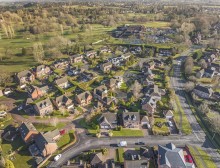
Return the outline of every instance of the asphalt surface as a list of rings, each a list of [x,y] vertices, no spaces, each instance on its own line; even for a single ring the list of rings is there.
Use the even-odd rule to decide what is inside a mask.
[[[204,150],[211,155],[218,168],[220,168],[220,157],[212,143],[208,137],[207,137],[194,116],[187,102],[185,97],[184,86],[185,81],[181,77],[181,63],[178,63],[178,60],[175,60],[174,75],[171,79],[171,85],[175,91],[180,100],[181,105],[191,125],[193,132],[193,134],[185,136],[180,134],[181,135],[161,136],[146,136],[141,138],[137,137],[127,138],[100,138],[100,139],[92,137],[86,136],[86,134],[82,132],[77,135],[78,139],[74,146],[71,147],[67,150],[62,153],[62,157],[56,162],[51,162],[48,167],[53,168],[58,168],[64,164],[70,159],[77,156],[84,151],[86,151],[97,148],[112,148],[112,144],[117,144],[123,140],[127,141],[129,147],[137,147],[139,146],[134,144],[137,142],[143,142],[147,145],[152,146],[160,144],[164,145],[171,142],[178,146],[184,146],[187,144],[195,145],[200,147]],[[194,50],[190,50],[181,54],[181,61],[182,63],[188,54]]]
[[[218,168],[220,168],[220,156],[218,152],[216,150],[212,142],[206,135],[202,128],[200,126],[191,110],[191,109],[185,97],[184,85],[186,82],[181,76],[181,65],[190,53],[193,52],[193,49],[191,49],[187,51],[183,53],[182,53],[181,57],[174,61],[174,73],[172,78],[171,76],[171,85],[175,91],[180,101],[182,107],[190,124],[192,128],[194,139],[196,141],[195,145],[199,146],[209,154],[210,154],[212,158],[216,164]]]

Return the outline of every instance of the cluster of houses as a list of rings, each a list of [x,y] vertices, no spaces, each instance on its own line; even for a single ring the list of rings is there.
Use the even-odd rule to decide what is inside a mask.
[[[203,78],[207,78],[212,79],[216,76],[220,76],[220,62],[218,63],[217,63],[219,55],[220,55],[220,51],[218,50],[213,51],[215,52],[205,52],[201,58],[202,59],[204,59],[207,65],[207,68],[199,70],[196,74],[196,76],[198,79]],[[220,96],[220,93],[218,92],[214,92],[212,88],[209,86],[204,86],[200,84],[196,86],[193,91],[196,95],[204,99],[212,99],[219,100]]]
[[[218,60],[219,54],[220,56],[220,51],[218,50],[214,51],[216,52],[205,52],[201,58],[202,59],[204,59],[207,65],[207,68],[202,69],[197,72],[196,75],[197,78],[212,78],[216,75],[220,75],[220,64],[216,63]]]
[[[113,32],[113,36],[117,38],[129,38],[130,36],[134,36],[139,39],[143,36],[144,36],[146,32],[146,28],[144,26],[140,25],[125,25],[121,26],[117,27],[118,28],[114,31]]]
[[[73,166],[76,168],[86,167],[89,164],[91,167],[96,168],[119,168],[122,166],[125,168],[146,168],[150,166],[150,161],[154,165],[161,168],[170,167],[182,167],[193,168],[197,167],[195,166],[193,158],[187,148],[188,147],[180,147],[182,148],[176,147],[173,143],[169,143],[165,145],[164,146],[160,145],[157,146],[157,150],[152,150],[151,148],[143,146],[140,147],[135,149],[133,148],[123,148],[121,154],[123,158],[123,162],[119,163],[114,159],[116,156],[117,151],[114,150],[116,149],[108,149],[104,152],[106,153],[101,152],[97,152],[89,154],[88,156],[88,160],[87,161],[78,159],[75,163],[73,163],[67,162],[67,165],[62,166],[64,167]]]
[[[153,43],[164,43],[173,42],[173,40],[169,37],[176,34],[177,33],[174,29],[168,28],[160,29],[162,28],[147,28],[147,33],[146,37],[148,40],[149,41]]]

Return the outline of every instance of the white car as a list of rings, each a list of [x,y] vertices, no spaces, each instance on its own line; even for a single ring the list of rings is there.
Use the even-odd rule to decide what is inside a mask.
[[[168,125],[171,127],[173,127],[173,123],[170,121],[168,121]]]
[[[54,161],[58,161],[61,157],[63,155],[59,154],[58,155],[54,157]]]

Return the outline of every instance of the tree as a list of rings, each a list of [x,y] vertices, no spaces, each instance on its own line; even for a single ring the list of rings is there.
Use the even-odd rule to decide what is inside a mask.
[[[133,94],[136,99],[140,97],[141,96],[140,93],[142,89],[142,86],[136,79],[134,83],[131,87],[131,89]]]
[[[199,64],[203,70],[204,69],[207,68],[208,65],[207,64],[205,60],[203,59],[202,58],[199,62]]]
[[[210,112],[210,110],[207,103],[203,103],[199,105],[201,106],[198,107],[198,109],[202,114],[206,114]]]
[[[33,47],[33,54],[36,61],[40,63],[43,61],[45,54],[44,56],[44,51],[43,46],[41,42],[38,42],[34,44]]]
[[[216,133],[220,134],[220,116],[218,115],[216,115],[216,116],[210,119],[209,120],[210,123],[213,131],[214,133],[212,139],[214,139],[216,134]]]
[[[14,164],[13,163],[13,162],[8,159],[6,159],[5,168],[15,168]]]
[[[12,78],[10,73],[3,71],[1,71],[0,76],[0,85],[1,85],[5,87],[6,87],[8,83],[12,82]]]
[[[186,91],[188,92],[193,90],[195,86],[195,83],[191,82],[187,82],[187,84],[186,82],[184,86],[185,90]]]

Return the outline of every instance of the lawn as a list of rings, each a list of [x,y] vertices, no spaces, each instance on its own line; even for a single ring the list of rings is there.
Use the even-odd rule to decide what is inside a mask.
[[[211,168],[217,168],[217,167],[210,156],[203,150],[202,149],[198,147],[188,146],[190,152],[193,158],[194,159],[197,166],[197,167],[202,168],[210,167]]]
[[[138,130],[126,129],[122,129],[119,131],[115,131],[115,130],[111,132],[113,132],[113,136],[116,137],[132,137],[135,136],[133,137],[138,136],[143,136],[143,134],[142,130]]]
[[[120,148],[116,149],[116,161],[120,163],[123,163],[124,161],[124,152],[123,148]]]
[[[55,127],[49,124],[50,123],[46,124],[35,124],[37,123],[33,124],[38,131],[40,132],[44,132],[51,131],[56,129],[60,129],[64,127],[65,127],[66,123],[58,123],[56,127],[55,125]]]
[[[73,136],[74,131],[72,130],[70,131],[68,131],[70,132],[62,136],[58,142],[57,141],[58,148],[62,148],[73,141],[74,139],[74,134]]]
[[[20,149],[20,151],[14,155],[13,159],[11,159],[15,166],[16,167],[21,168],[19,167],[26,168],[33,167],[31,166],[35,163],[34,162],[28,150],[24,145],[25,145],[23,141],[19,135],[12,143],[9,143],[5,141],[2,142],[1,146],[2,150],[2,154],[5,156],[9,154],[10,151],[14,151],[18,149]],[[24,147],[22,147],[23,145]]]
[[[187,135],[192,133],[192,129],[190,124],[182,107],[180,103],[180,101],[178,97],[176,95],[175,98],[176,104],[178,109],[174,110],[174,118],[176,122],[179,129],[181,129],[182,129],[182,133],[188,134]],[[181,122],[181,117],[179,116],[182,116],[182,120]],[[181,124],[182,124],[182,128],[181,128]]]
[[[155,123],[152,129],[153,133],[156,135],[169,135],[170,131],[169,133],[169,128],[168,128],[166,119],[162,118],[154,117],[155,121],[153,122]],[[162,127],[159,127],[155,124],[157,123],[161,123],[162,125]]]

